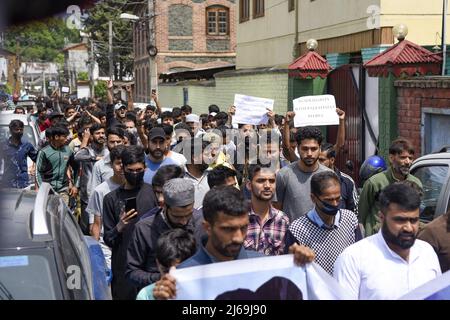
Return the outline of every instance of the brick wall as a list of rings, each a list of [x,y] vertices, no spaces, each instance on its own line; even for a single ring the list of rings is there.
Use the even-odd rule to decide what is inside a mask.
[[[166,1],[156,1],[156,6],[155,10],[158,14],[155,21],[156,37],[156,46],[158,47],[159,53],[156,60],[158,73],[164,73],[170,71],[171,68],[203,68],[220,66],[234,62],[236,43],[236,26],[235,22],[236,16],[236,0],[168,0]],[[206,36],[206,8],[214,5],[218,5],[223,6],[229,9],[229,35],[225,36]],[[189,61],[197,57],[202,57],[204,61],[195,62]],[[178,12],[177,19],[170,20],[170,16]],[[177,61],[175,62],[167,62],[167,56]],[[192,13],[191,17],[186,17],[190,11]]]
[[[394,84],[397,89],[397,99],[398,115],[397,113],[399,135],[412,141],[418,155],[422,154],[421,143],[422,108],[435,108],[450,109],[450,77],[435,77],[433,78],[417,78],[409,80],[397,80]]]

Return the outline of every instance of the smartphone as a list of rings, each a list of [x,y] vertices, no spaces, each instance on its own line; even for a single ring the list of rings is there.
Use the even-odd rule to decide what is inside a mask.
[[[156,89],[153,89],[151,90],[152,94],[156,94]]]
[[[136,197],[132,197],[134,198],[129,198],[125,199],[125,212],[129,212],[131,209],[135,209],[136,211]]]

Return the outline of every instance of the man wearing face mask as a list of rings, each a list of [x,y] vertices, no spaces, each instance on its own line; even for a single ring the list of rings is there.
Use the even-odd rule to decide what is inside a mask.
[[[181,178],[176,178],[170,180],[165,183],[163,188],[164,206],[162,210],[156,214],[144,219],[140,220],[135,226],[131,241],[128,247],[126,262],[126,275],[127,279],[140,288],[148,285],[160,279],[160,273],[156,263],[155,250],[159,236],[170,229],[180,228],[188,230],[195,233],[198,243],[202,235],[201,229],[202,213],[193,209],[194,205],[194,185],[191,181]]]
[[[125,181],[124,185],[106,195],[103,201],[103,212],[104,242],[111,248],[112,254],[112,268],[113,278],[111,286],[113,299],[125,300],[134,299],[137,293],[137,289],[125,278],[126,258],[126,253],[128,245],[130,241],[134,225],[141,215],[150,210],[158,204],[150,185],[143,183],[143,179],[145,168],[145,159],[143,149],[137,146],[127,146],[122,153],[122,162]],[[134,204],[135,208],[130,208],[130,203]]]
[[[343,252],[345,248],[362,239],[362,235],[358,224],[358,220],[356,216],[352,211],[345,209],[339,209],[339,203],[341,198],[340,181],[337,175],[331,171],[326,171],[315,174],[311,179],[311,192],[310,197],[315,206],[307,214],[297,219],[291,223],[286,239],[286,248],[295,242],[310,248],[314,251],[316,256],[315,261],[326,271],[331,275],[333,274],[333,266],[338,256]]]
[[[11,136],[7,141],[2,143],[1,159],[4,164],[4,173],[2,179],[2,186],[12,188],[26,188],[29,184],[27,157],[28,157],[34,162],[36,162],[37,156],[37,151],[31,143],[23,139],[24,123],[19,120],[12,120],[9,125],[9,128]]]
[[[368,179],[364,184],[358,205],[359,221],[364,225],[366,237],[376,233],[380,227],[380,218],[378,214],[380,208],[378,198],[379,193],[386,187],[395,182],[407,180],[414,182],[422,189],[422,182],[410,173],[410,167],[413,161],[415,151],[411,143],[405,139],[400,138],[393,141],[389,149],[389,157],[390,167],[386,171],[376,174]]]

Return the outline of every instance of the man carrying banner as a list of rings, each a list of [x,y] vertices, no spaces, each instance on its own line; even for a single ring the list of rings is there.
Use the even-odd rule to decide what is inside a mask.
[[[176,268],[185,268],[213,263],[259,257],[265,256],[257,252],[245,250],[243,245],[249,223],[249,217],[248,213],[249,207],[241,192],[235,188],[230,186],[216,187],[210,190],[206,195],[203,204],[203,210],[204,220],[203,225],[208,237],[203,239],[201,246],[195,255],[182,263]],[[154,295],[156,299],[168,299],[176,297],[176,279],[169,274],[165,274],[157,284],[154,291]],[[295,244],[288,251],[294,254],[294,262],[298,265],[303,265],[314,260],[314,253],[309,248]]]
[[[286,246],[295,242],[299,244],[304,245],[312,249],[316,255],[316,262],[326,271],[332,275],[333,273],[333,266],[338,256],[343,252],[345,248],[362,239],[362,235],[358,224],[358,220],[354,212],[346,209],[341,209],[339,205],[341,197],[341,185],[338,177],[334,172],[328,171],[315,174],[311,180],[311,198],[314,203],[314,208],[305,215],[297,219],[291,223],[286,239]]]
[[[334,266],[334,276],[342,287],[355,299],[369,300],[378,299],[396,299],[427,282],[441,275],[441,271],[436,253],[429,244],[421,240],[416,240],[419,223],[420,194],[410,186],[400,183],[394,183],[385,188],[379,196],[381,229],[378,233],[362,240],[348,247],[338,258]]]

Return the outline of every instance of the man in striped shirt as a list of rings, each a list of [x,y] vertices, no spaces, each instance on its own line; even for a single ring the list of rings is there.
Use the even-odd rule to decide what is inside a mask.
[[[284,253],[285,238],[289,225],[289,219],[287,215],[273,207],[271,203],[275,193],[276,179],[275,171],[270,164],[261,165],[257,164],[253,164],[249,166],[247,187],[251,192],[251,210],[249,213],[249,223],[247,235],[244,242],[244,247],[249,250],[254,250],[267,255],[279,255]]]

